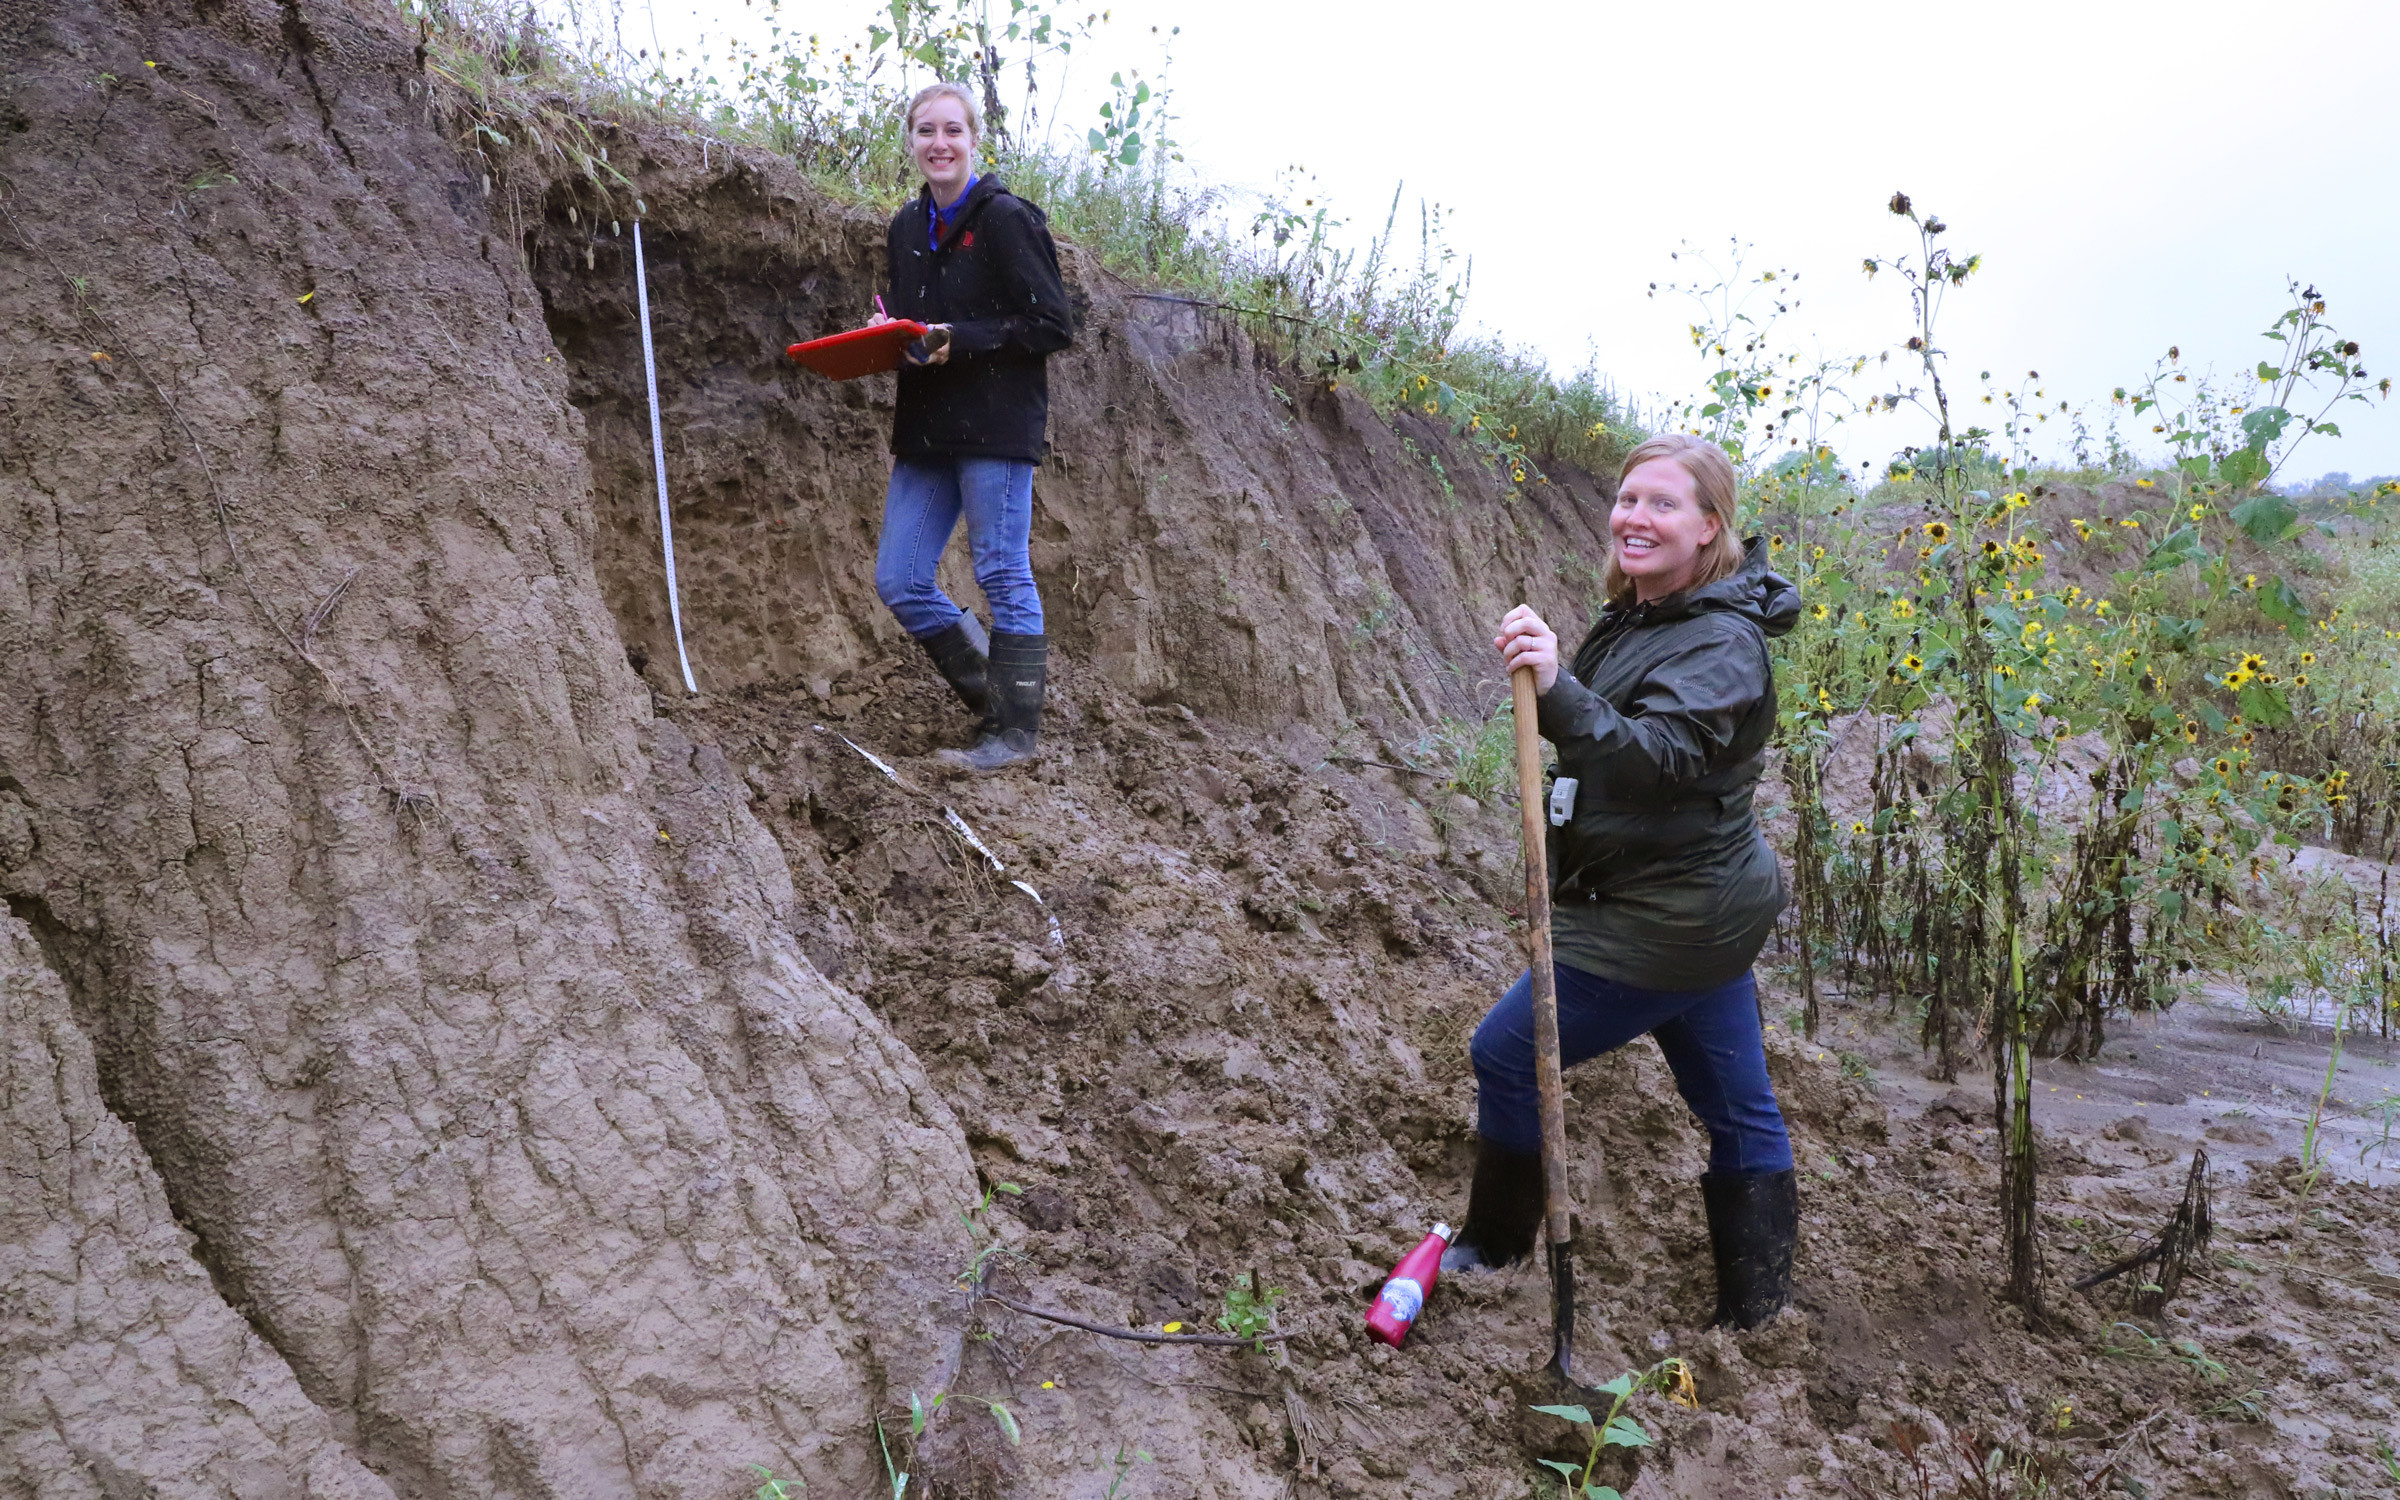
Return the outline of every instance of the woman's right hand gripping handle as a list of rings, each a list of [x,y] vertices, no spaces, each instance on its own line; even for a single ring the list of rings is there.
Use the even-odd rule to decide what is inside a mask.
[[[1503,618],[1494,646],[1503,656],[1509,672],[1523,666],[1533,668],[1537,694],[1546,694],[1556,682],[1559,670],[1558,639],[1554,631],[1527,605],[1519,604]]]

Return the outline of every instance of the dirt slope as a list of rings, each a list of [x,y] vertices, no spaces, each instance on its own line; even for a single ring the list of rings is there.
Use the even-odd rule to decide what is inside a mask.
[[[0,11],[8,231],[0,237],[0,639],[13,675],[0,714],[0,885],[62,980],[90,1049],[58,1048],[61,1110],[97,1091],[142,1147],[216,1292],[264,1341],[193,1341],[195,1387],[305,1392],[322,1417],[290,1425],[294,1474],[316,1432],[407,1496],[715,1494],[733,1454],[801,1454],[839,1486],[878,1467],[865,1416],[891,1387],[940,1384],[958,1343],[921,1310],[954,1261],[970,1170],[954,1117],[874,1015],[812,970],[792,934],[789,878],[718,757],[652,718],[597,587],[585,439],[531,288],[492,231],[481,190],[427,114],[410,50],[380,7],[72,5]],[[56,1295],[42,1284],[38,1238],[10,1241],[4,1451],[18,1456],[20,1493],[285,1493],[272,1469],[201,1468],[132,1419],[93,1428],[44,1403],[45,1366],[14,1354]],[[99,1340],[169,1294],[90,1261],[59,1342]],[[10,1153],[59,1130],[42,1099],[14,1097]],[[185,1421],[175,1387],[156,1385],[158,1424]]]
[[[11,1188],[0,1202],[0,1247],[11,1371],[0,1397],[0,1458],[19,1493],[206,1493],[234,1474],[248,1474],[258,1490],[351,1500],[387,1500],[392,1492],[343,1446],[325,1412],[311,1404],[280,1357],[217,1296],[170,1213],[162,1186],[133,1135],[100,1100],[91,1043],[74,1022],[63,988],[22,921],[0,915],[0,1168]]]

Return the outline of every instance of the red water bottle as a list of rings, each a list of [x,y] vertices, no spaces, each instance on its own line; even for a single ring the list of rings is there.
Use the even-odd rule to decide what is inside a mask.
[[[1438,1276],[1440,1259],[1453,1233],[1449,1224],[1437,1223],[1430,1234],[1400,1261],[1378,1295],[1364,1320],[1371,1336],[1394,1348],[1400,1347],[1421,1310]]]

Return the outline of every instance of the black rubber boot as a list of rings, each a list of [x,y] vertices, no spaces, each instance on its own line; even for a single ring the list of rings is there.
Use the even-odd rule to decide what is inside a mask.
[[[1790,1169],[1772,1173],[1733,1175],[1705,1174],[1701,1181],[1719,1289],[1712,1325],[1752,1330],[1788,1305],[1797,1232],[1796,1173]]]
[[[979,771],[991,771],[1035,756],[1046,688],[1047,637],[995,631],[991,638],[988,678],[992,726],[971,751],[943,751],[943,759]]]
[[[1545,1213],[1545,1186],[1540,1155],[1515,1152],[1480,1138],[1464,1223],[1441,1258],[1441,1270],[1450,1272],[1498,1269],[1521,1260],[1529,1253]]]
[[[990,712],[987,679],[989,643],[982,626],[972,613],[962,613],[958,621],[948,628],[917,641],[962,703],[972,712],[989,722]]]

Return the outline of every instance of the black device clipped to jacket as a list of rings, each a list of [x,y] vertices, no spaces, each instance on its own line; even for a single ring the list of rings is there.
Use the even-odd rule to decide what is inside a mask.
[[[950,326],[950,355],[942,364],[902,366],[891,447],[901,458],[984,457],[1040,461],[1046,442],[1047,401],[1046,358],[1072,342],[1075,322],[1045,218],[1040,208],[1011,194],[995,174],[980,177],[958,205],[938,249],[931,244],[932,199],[928,188],[900,210],[886,232],[891,316]]]

